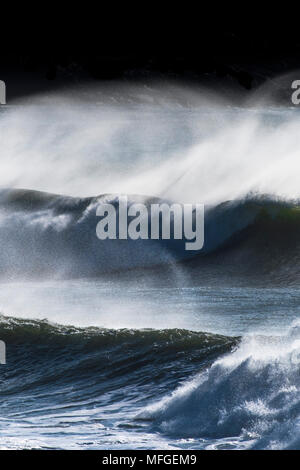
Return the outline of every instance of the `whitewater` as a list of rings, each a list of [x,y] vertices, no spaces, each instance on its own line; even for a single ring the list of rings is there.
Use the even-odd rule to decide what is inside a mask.
[[[300,449],[300,443],[300,250],[299,131],[300,115],[297,109],[263,105],[252,100],[237,108],[219,97],[204,98],[208,93],[171,86],[137,87],[126,92],[126,99],[115,94],[108,100],[94,90],[35,97],[0,109],[0,339],[6,343],[7,365],[0,365],[0,448],[10,449]],[[205,241],[203,249],[190,255],[184,248],[184,241],[142,240],[99,240],[96,236],[96,205],[109,202],[118,209],[118,195],[124,194],[130,202],[175,201],[181,203],[205,203]]]

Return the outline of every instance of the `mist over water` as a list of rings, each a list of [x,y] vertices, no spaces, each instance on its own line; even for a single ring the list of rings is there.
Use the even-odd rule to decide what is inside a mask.
[[[216,97],[203,99],[205,92],[191,92],[187,100],[185,89],[170,87],[170,91],[147,88],[142,91],[137,87],[135,98],[125,102],[118,96],[107,102],[95,104],[76,97],[76,91],[67,98],[62,94],[48,97],[33,97],[24,104],[15,105],[2,111],[0,119],[1,165],[0,185],[6,187],[19,187],[75,196],[94,196],[105,193],[143,194],[166,197],[183,202],[215,203],[243,196],[251,191],[293,198],[299,196],[298,183],[299,113],[297,108],[283,109],[272,107],[254,109],[255,104],[247,103],[244,109],[231,106]],[[96,93],[93,89],[85,92],[89,97]]]

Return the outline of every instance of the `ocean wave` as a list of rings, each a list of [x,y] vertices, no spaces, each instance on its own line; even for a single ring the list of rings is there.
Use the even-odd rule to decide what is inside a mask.
[[[70,383],[74,386],[86,379],[87,391],[91,380],[98,391],[104,386],[109,389],[111,375],[118,380],[121,388],[130,381],[141,380],[150,384],[158,376],[167,383],[169,379],[163,377],[163,371],[169,370],[172,365],[178,369],[172,380],[192,370],[198,365],[202,366],[209,363],[215,358],[234,347],[238,343],[238,338],[180,329],[169,329],[161,330],[149,329],[139,330],[125,329],[117,330],[92,327],[82,328],[53,324],[45,320],[31,320],[0,316],[0,337],[7,345],[7,366],[4,371],[5,381],[3,382],[5,390],[11,392],[10,385],[16,386],[15,377],[19,376],[18,386],[23,387],[27,379],[27,388],[35,389],[36,382],[56,385]],[[24,373],[24,368],[28,373],[26,379]],[[107,379],[103,384],[101,377]],[[84,400],[84,391],[80,398]],[[186,364],[185,370],[181,368]]]
[[[79,413],[82,407],[87,408],[91,420],[94,409],[109,410],[110,414],[116,407],[124,413],[130,408],[130,415],[122,425],[137,429],[141,426],[150,436],[155,434],[178,443],[185,441],[203,448],[243,448],[266,449],[299,448],[300,401],[299,397],[300,323],[295,323],[286,334],[275,336],[251,335],[242,338],[178,329],[152,330],[118,330],[98,328],[81,328],[54,324],[44,321],[0,316],[0,336],[7,344],[7,364],[3,369],[0,391],[1,401],[0,411],[2,418],[20,416],[26,420],[40,419],[51,410],[63,409],[65,413]]]
[[[240,285],[269,286],[298,286],[300,281],[300,260],[299,255],[300,241],[300,206],[299,201],[289,201],[262,195],[250,195],[242,200],[230,201],[211,209],[205,220],[206,226],[205,234],[206,240],[206,251],[201,256],[197,256],[187,264],[198,283],[222,284],[236,286]]]
[[[185,383],[171,395],[148,407],[137,418],[151,420],[159,431],[172,437],[203,439],[214,444],[206,446],[215,448],[229,442],[235,447],[248,447],[259,449],[299,448],[300,430],[300,377],[299,372],[300,350],[300,324],[295,324],[285,336],[272,337],[260,336],[245,337],[236,350],[216,360],[213,365],[192,380]]]
[[[166,266],[181,262],[187,267],[197,267],[200,275],[208,264],[212,269],[212,275],[218,280],[222,271],[231,270],[241,278],[245,275],[263,273],[267,276],[273,276],[295,282],[300,278],[299,244],[300,236],[300,201],[288,201],[268,196],[251,194],[242,199],[225,202],[216,206],[208,206],[205,210],[205,238],[203,250],[194,252],[185,250],[185,240],[99,240],[96,236],[96,209],[99,204],[110,202],[118,209],[118,194],[86,198],[76,198],[26,190],[2,190],[0,194],[0,275],[8,277],[81,277],[98,276],[116,272],[127,272],[133,269]],[[159,199],[143,196],[130,195],[128,199],[129,203],[142,202],[148,206],[153,202],[163,202]]]

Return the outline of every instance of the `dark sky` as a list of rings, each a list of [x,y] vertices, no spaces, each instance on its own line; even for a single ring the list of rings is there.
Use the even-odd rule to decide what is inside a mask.
[[[251,90],[268,78],[300,67],[300,38],[296,29],[290,28],[284,33],[275,26],[250,24],[245,26],[243,22],[238,22],[232,27],[221,24],[216,25],[212,17],[199,16],[196,21],[192,22],[183,17],[181,23],[147,21],[138,21],[132,29],[132,23],[106,22],[104,14],[100,19],[89,24],[89,19],[77,28],[75,24],[56,31],[55,25],[43,32],[43,25],[28,34],[29,25],[22,29],[18,41],[10,42],[8,37],[0,57],[0,78],[8,83],[8,97],[12,98],[36,91],[55,88],[63,84],[83,81],[142,80],[153,77],[196,81],[200,83],[204,80],[226,81],[230,77],[237,87],[246,90]]]

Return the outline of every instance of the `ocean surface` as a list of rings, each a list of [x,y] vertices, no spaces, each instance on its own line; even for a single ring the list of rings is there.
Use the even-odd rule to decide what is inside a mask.
[[[300,449],[300,225],[299,180],[300,120],[297,111],[286,109],[188,109],[161,105],[144,109],[117,109],[101,111],[96,107],[82,110],[67,103],[64,110],[53,107],[45,113],[45,106],[13,107],[0,114],[0,136],[4,143],[1,149],[0,185],[0,339],[6,343],[7,364],[0,366],[0,449]],[[125,240],[99,241],[95,234],[97,204],[109,201],[115,204],[118,193],[127,194],[131,202],[142,199],[149,205],[152,197],[183,202],[206,203],[204,249],[189,256],[181,244]]]

